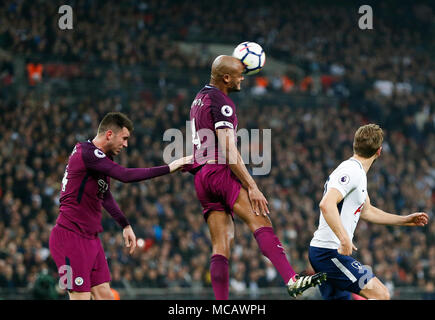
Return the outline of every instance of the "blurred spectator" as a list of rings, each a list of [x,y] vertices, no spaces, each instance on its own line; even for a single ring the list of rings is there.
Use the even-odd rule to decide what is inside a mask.
[[[28,79],[29,85],[33,86],[41,82],[42,80],[43,66],[41,63],[35,62],[29,62],[26,67],[28,76]]]
[[[45,272],[41,272],[37,277],[33,287],[33,298],[37,300],[53,300],[58,298],[58,295],[56,289],[56,282],[54,278],[52,276]]]

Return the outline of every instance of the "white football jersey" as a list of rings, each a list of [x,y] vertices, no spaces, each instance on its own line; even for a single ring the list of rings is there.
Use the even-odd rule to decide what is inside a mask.
[[[353,239],[354,231],[359,220],[360,215],[367,196],[367,176],[360,161],[352,157],[344,161],[331,173],[324,186],[324,194],[332,188],[337,189],[343,196],[342,201],[337,204],[338,209],[342,223],[351,240]],[[335,234],[329,226],[320,210],[319,226],[312,239],[310,245],[317,247],[333,249],[339,249],[340,242]]]

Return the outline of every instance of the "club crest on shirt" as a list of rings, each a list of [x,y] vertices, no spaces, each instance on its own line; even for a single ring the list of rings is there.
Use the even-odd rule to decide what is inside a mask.
[[[77,286],[79,286],[83,285],[84,281],[82,277],[76,277],[74,281]]]
[[[229,117],[233,114],[233,109],[228,105],[223,105],[221,109],[221,113],[226,116]]]
[[[343,185],[347,185],[349,183],[350,179],[349,175],[346,174],[342,175],[339,179],[339,183]]]
[[[104,158],[106,156],[101,150],[97,149],[94,150],[94,155],[99,158]]]

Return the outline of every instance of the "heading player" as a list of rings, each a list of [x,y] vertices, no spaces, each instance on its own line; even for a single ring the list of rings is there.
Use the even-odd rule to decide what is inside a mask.
[[[241,61],[232,56],[217,56],[212,65],[210,83],[200,90],[192,104],[190,112],[194,152],[194,163],[188,170],[195,175],[194,180],[197,196],[203,208],[203,214],[210,230],[212,245],[212,253],[210,265],[211,280],[216,300],[226,300],[229,296],[229,262],[230,252],[234,239],[234,224],[233,217],[234,213],[247,224],[254,236],[264,256],[268,258],[278,271],[287,287],[290,295],[294,297],[310,287],[319,284],[326,276],[322,273],[309,276],[301,276],[297,275],[287,260],[282,244],[275,234],[269,216],[268,202],[249,173],[237,149],[235,132],[238,124],[235,104],[227,94],[241,90],[241,83],[244,78],[243,73],[245,68]]]
[[[192,156],[178,159],[167,165],[149,168],[124,168],[113,161],[113,156],[118,155],[122,149],[128,147],[128,140],[133,129],[132,121],[124,114],[117,112],[107,113],[99,125],[97,135],[92,141],[80,142],[76,144],[70,156],[62,182],[62,187],[60,195],[60,212],[55,225],[51,232],[49,242],[50,252],[58,268],[59,274],[66,272],[67,286],[70,299],[91,299],[110,299],[114,298],[109,284],[110,274],[104,251],[98,235],[103,230],[101,223],[103,206],[123,229],[123,236],[126,246],[130,248],[130,255],[134,251],[136,244],[136,238],[129,222],[117,204],[110,191],[110,177],[123,182],[134,182],[149,179],[170,173],[179,169],[185,164],[192,160]]]
[[[425,226],[428,221],[428,215],[422,211],[405,216],[397,215],[385,212],[371,205],[367,189],[367,173],[373,163],[381,154],[383,138],[383,131],[378,125],[370,124],[360,127],[355,133],[353,145],[354,153],[352,157],[342,163],[331,173],[324,186],[324,194],[319,206],[321,211],[318,230],[314,234],[309,250],[309,259],[315,272],[327,272],[327,281],[321,284],[319,288],[324,299],[350,299],[352,293],[358,294],[368,299],[390,299],[388,290],[377,277],[373,275],[370,268],[351,257],[352,250],[357,250],[352,241],[355,228],[360,218],[369,222],[378,224],[404,226]]]

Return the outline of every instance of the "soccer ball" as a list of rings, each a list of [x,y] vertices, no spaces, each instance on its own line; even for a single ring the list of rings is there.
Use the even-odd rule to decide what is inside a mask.
[[[265,63],[266,58],[265,53],[262,47],[258,44],[254,42],[247,41],[239,44],[234,50],[232,56],[236,58],[240,59],[245,66],[245,75],[252,75],[258,73],[263,67]]]

